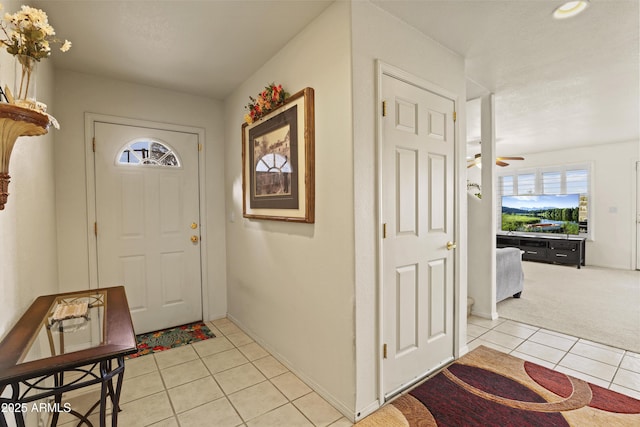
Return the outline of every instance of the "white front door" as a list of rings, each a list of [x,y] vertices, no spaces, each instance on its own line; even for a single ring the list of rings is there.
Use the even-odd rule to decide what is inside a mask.
[[[382,241],[383,355],[383,390],[386,399],[454,358],[454,294],[454,231],[454,120],[455,102],[434,92],[383,74],[382,81],[382,97],[386,105],[386,113],[382,120],[382,183],[381,210],[384,233]]]
[[[94,152],[95,166],[98,287],[121,285],[125,287],[136,333],[142,333],[202,320],[200,245],[198,135],[194,134],[102,122],[94,122],[95,147]]]

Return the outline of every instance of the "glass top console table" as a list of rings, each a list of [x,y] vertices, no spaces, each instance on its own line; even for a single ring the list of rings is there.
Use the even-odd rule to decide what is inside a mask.
[[[35,412],[49,414],[50,426],[56,426],[61,412],[68,412],[79,419],[79,425],[93,426],[87,416],[99,406],[100,426],[106,427],[107,398],[112,404],[111,426],[116,426],[120,394],[125,366],[123,357],[136,352],[136,341],[124,286],[106,288],[64,293],[38,297],[0,343],[0,427],[7,427],[7,417],[14,416],[17,427],[26,427],[25,420]],[[89,386],[100,383],[100,399],[84,415],[61,401],[63,393]]]

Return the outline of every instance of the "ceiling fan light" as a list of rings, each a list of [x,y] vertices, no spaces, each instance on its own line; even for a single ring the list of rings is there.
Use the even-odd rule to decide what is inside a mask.
[[[555,9],[552,16],[556,19],[564,19],[572,17],[577,15],[585,10],[589,5],[589,0],[572,0],[564,3]]]

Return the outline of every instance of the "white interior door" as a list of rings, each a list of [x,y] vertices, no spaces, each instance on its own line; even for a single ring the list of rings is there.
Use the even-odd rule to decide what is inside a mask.
[[[382,220],[386,235],[382,241],[383,331],[384,348],[383,361],[383,390],[387,398],[452,359],[454,354],[454,330],[453,326],[454,294],[453,220],[454,216],[454,101],[430,91],[389,76],[383,75],[382,95],[386,105],[386,115],[382,119]]]
[[[94,122],[95,145],[94,154],[95,162],[98,287],[121,285],[125,287],[136,333],[142,333],[202,320],[202,296],[199,231],[200,226],[199,209],[198,135],[193,134],[102,122]]]

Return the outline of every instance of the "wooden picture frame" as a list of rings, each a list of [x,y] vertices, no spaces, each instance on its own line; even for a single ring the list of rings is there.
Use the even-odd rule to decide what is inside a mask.
[[[313,88],[305,88],[286,99],[283,105],[261,118],[250,124],[244,123],[242,127],[243,195],[243,216],[247,218],[307,223],[314,223],[315,198],[314,93]]]

